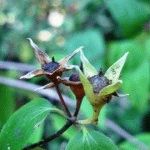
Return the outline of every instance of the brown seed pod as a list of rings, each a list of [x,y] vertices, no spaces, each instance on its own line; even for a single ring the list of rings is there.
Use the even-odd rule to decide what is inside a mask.
[[[72,91],[75,95],[78,100],[82,100],[82,98],[83,98],[85,94],[84,89],[82,84],[80,83],[81,84],[74,85],[70,85],[70,87]],[[78,73],[74,73],[70,76],[69,80],[75,82],[80,82],[79,74]]]
[[[38,61],[41,65],[41,69],[38,69],[30,72],[25,75],[21,76],[20,79],[29,79],[33,77],[45,75],[46,76],[53,82],[57,84],[58,84],[57,77],[62,75],[64,71],[66,71],[72,69],[70,65],[67,64],[70,59],[82,49],[82,47],[79,48],[75,50],[70,54],[66,56],[57,62],[55,60],[53,56],[51,60],[48,55],[33,42],[32,39],[28,38],[28,39],[33,50]],[[51,84],[49,85],[44,86],[44,88],[50,87],[53,85]]]

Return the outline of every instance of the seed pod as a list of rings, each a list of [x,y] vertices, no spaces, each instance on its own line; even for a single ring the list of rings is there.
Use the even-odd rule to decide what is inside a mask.
[[[76,97],[76,99],[81,100],[83,99],[81,98],[83,98],[85,94],[84,89],[82,83],[80,84],[74,85],[70,85],[70,87],[72,91]],[[69,80],[75,82],[80,82],[79,74],[78,73],[74,73],[70,76]]]
[[[52,82],[57,83],[57,77],[62,75],[63,72],[68,70],[71,69],[72,69],[70,65],[67,64],[70,59],[82,49],[82,47],[79,48],[75,50],[70,54],[66,56],[57,62],[55,60],[53,56],[51,60],[48,55],[33,42],[32,39],[28,38],[28,39],[33,50],[38,61],[41,65],[41,69],[38,69],[30,72],[25,75],[21,76],[20,79],[29,79],[33,77],[45,75],[49,78]]]
[[[93,110],[93,114],[91,118],[84,121],[84,123],[96,123],[98,122],[98,118],[100,111],[105,104],[109,102],[112,96],[112,95],[116,95],[116,91],[119,89],[122,84],[122,80],[119,80],[119,77],[126,60],[128,53],[125,54],[117,61],[103,74],[102,71],[98,72],[95,68],[88,60],[85,56],[82,50],[80,52],[80,58],[83,64],[83,73],[77,66],[76,68],[78,69],[80,77],[80,79],[83,85],[84,89],[86,95],[88,100],[92,106]]]
[[[100,90],[111,83],[110,82],[105,76],[93,75],[95,76],[90,77],[89,80],[91,84],[93,87],[93,92],[95,93],[99,93]]]

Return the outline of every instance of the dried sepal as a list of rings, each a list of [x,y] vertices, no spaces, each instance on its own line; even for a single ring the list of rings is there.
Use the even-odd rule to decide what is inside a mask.
[[[80,58],[83,65],[83,71],[86,76],[86,77],[90,77],[95,75],[98,74],[97,70],[95,69],[93,65],[91,65],[91,64],[85,56],[82,50],[80,52]]]
[[[59,62],[61,66],[65,66],[71,58],[81,50],[84,48],[82,46],[80,47],[75,50],[70,54],[65,57],[59,61]]]
[[[50,88],[54,87],[56,85],[52,82],[50,83],[49,83],[43,86],[36,89],[34,90],[37,91]]]
[[[107,70],[107,71],[104,75],[102,72],[98,73],[95,68],[91,65],[86,57],[85,57],[83,52],[81,50],[80,52],[80,56],[83,66],[83,72],[77,67],[76,67],[78,70],[80,75],[80,79],[83,85],[85,92],[86,95],[93,109],[93,114],[91,118],[84,120],[83,120],[79,122],[87,124],[92,123],[96,124],[98,122],[98,118],[101,108],[111,99],[112,95],[115,95],[117,90],[119,89],[122,84],[122,81],[120,80],[119,79],[120,74],[126,60],[128,53],[127,53],[123,56]]]
[[[73,65],[69,65],[67,64],[70,59],[82,49],[82,47],[79,48],[75,50],[70,54],[59,61],[58,60],[58,64],[57,62],[53,62],[53,60],[49,63],[45,65],[47,65],[57,63],[58,65],[59,66],[55,68],[52,72],[48,72],[49,77],[50,76],[54,76],[53,75],[55,76],[55,74],[57,78],[57,76],[61,76],[61,75],[64,71],[69,70],[74,68]]]
[[[101,98],[108,95],[112,94],[117,91],[120,87],[122,83],[122,82],[123,81],[119,80],[117,82],[109,85],[103,88],[99,93],[98,95],[100,99]]]
[[[104,76],[106,77],[113,82],[116,82],[119,78],[120,74],[125,63],[128,55],[128,52],[126,53],[118,60],[111,66],[109,67]]]
[[[82,72],[78,66],[76,68],[79,72],[81,82],[82,82],[85,93],[85,94],[88,98],[88,99],[92,104],[94,102],[95,98],[95,96],[93,92],[93,88],[91,84],[87,78]]]
[[[29,40],[30,44],[34,51],[36,57],[40,64],[43,65],[50,62],[51,60],[47,54],[42,50],[33,42],[31,38],[26,38]]]
[[[30,79],[36,76],[40,76],[45,74],[45,73],[42,69],[39,69],[32,71],[28,73],[27,74],[20,77],[20,79]]]

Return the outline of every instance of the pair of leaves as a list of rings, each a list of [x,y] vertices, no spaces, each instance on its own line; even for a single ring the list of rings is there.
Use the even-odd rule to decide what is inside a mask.
[[[43,99],[39,98],[32,101],[27,104],[13,114],[6,123],[1,131],[0,136],[0,149],[3,150],[9,149],[14,150],[20,150],[25,146],[28,144],[29,144],[31,136],[40,126],[49,113],[50,111],[51,106],[49,102]]]
[[[69,142],[66,148],[66,150],[75,150],[79,149],[86,150],[118,150],[117,146],[114,144],[112,140],[104,135],[105,134],[99,133],[99,132],[92,129],[86,130],[88,129],[83,129],[82,133],[81,131],[76,134],[77,135],[73,137]]]

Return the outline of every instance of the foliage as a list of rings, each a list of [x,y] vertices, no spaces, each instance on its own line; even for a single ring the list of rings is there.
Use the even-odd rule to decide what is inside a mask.
[[[15,0],[0,1],[0,59],[3,61],[12,61],[31,64],[37,68],[38,65],[35,59],[34,54],[26,38],[32,38],[38,46],[45,50],[49,57],[55,56],[56,61],[60,60],[77,48],[83,46],[83,51],[91,63],[98,72],[101,67],[104,72],[125,53],[129,52],[128,58],[121,74],[121,78],[123,83],[118,93],[128,93],[128,97],[113,98],[108,105],[103,108],[100,113],[98,125],[104,134],[111,138],[115,144],[121,149],[139,149],[130,141],[128,141],[116,133],[108,129],[106,123],[107,118],[111,119],[144,144],[149,147],[150,117],[150,63],[150,4],[148,0],[76,0],[44,0],[23,0],[19,1]],[[21,149],[25,146],[42,140],[42,137],[46,137],[56,132],[65,124],[66,118],[60,113],[50,113],[51,104],[47,101],[40,98],[34,93],[19,89],[9,87],[0,83],[0,94],[1,98],[0,103],[0,149],[4,150],[9,147],[13,150]],[[76,146],[83,146],[82,139],[84,135],[79,126],[75,125],[70,127],[62,136],[53,142],[45,145],[44,149],[58,149],[66,147],[66,143],[68,143],[67,149],[77,149]],[[90,146],[94,147],[94,145],[89,139],[93,136],[98,142],[98,144],[106,146],[105,142],[109,140],[112,149],[112,141],[101,133],[90,128],[87,132],[90,131],[87,137]],[[93,109],[86,97],[84,97],[78,117],[79,121],[92,115]],[[0,76],[4,76],[16,79],[27,72],[20,73],[19,71],[9,70],[11,71],[0,70]],[[31,79],[31,83],[43,85],[48,81],[43,78]],[[74,98],[70,89],[62,85],[61,90],[64,94]],[[80,65],[79,56],[75,56],[70,63]],[[44,122],[34,131],[34,126],[43,120]],[[70,76],[71,72],[65,72],[63,76]],[[55,103],[57,108],[62,109],[59,105]],[[84,147],[89,144],[86,140]],[[75,109],[69,108],[73,113]],[[75,140],[78,144],[71,143]],[[19,132],[19,136],[13,136]],[[49,101],[53,101],[51,98]],[[53,15],[55,16],[53,20]]]
[[[85,149],[88,150],[94,149],[97,150],[105,149],[106,150],[116,150],[118,149],[115,145],[109,138],[102,134],[97,131],[90,129],[91,130],[83,129],[82,133],[81,131],[76,134],[69,142],[66,148],[66,150]]]
[[[3,128],[0,135],[0,149],[8,149],[19,150],[23,148],[28,142],[28,141],[32,135],[42,123],[47,116],[50,111],[51,106],[48,101],[47,101],[43,99],[36,99],[31,102],[22,107],[22,108],[13,114],[9,119]]]

